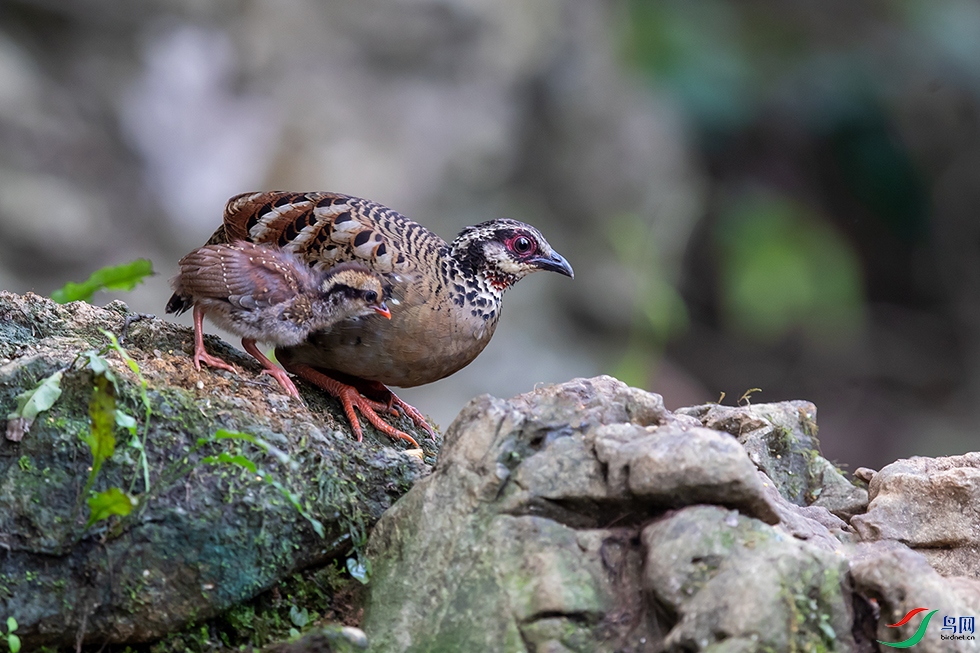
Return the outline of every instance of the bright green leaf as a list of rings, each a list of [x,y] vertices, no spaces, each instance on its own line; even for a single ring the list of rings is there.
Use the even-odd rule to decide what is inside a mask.
[[[21,646],[21,642],[18,636],[13,634],[8,634],[7,639],[8,645],[10,649],[10,653],[19,653]]]
[[[153,274],[152,263],[146,259],[138,259],[128,263],[116,266],[108,266],[95,271],[86,281],[80,284],[70,282],[60,289],[52,293],[52,299],[60,304],[78,300],[89,301],[95,292],[101,290],[117,290],[130,291],[145,278]]]
[[[109,339],[111,348],[116,351],[119,356],[139,380],[141,401],[144,407],[144,419],[143,440],[137,445],[132,444],[136,439],[135,426],[131,431],[134,437],[130,444],[141,451],[140,462],[142,467],[145,489],[148,493],[150,489],[149,470],[144,444],[149,431],[150,419],[152,412],[152,405],[149,399],[148,390],[148,385],[140,370],[138,365],[127,353],[122,347],[114,334],[104,329],[99,330]]]
[[[18,629],[18,624],[16,620],[13,616],[7,617],[7,626],[8,632],[12,632]]]
[[[123,516],[128,515],[136,504],[136,500],[125,493],[119,487],[114,487],[90,497],[87,501],[91,512],[86,528],[97,522],[107,518],[112,514]]]

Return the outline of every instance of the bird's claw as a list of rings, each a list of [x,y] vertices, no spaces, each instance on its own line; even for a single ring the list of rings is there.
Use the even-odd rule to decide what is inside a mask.
[[[215,356],[213,356],[203,351],[199,351],[195,353],[193,360],[195,368],[200,371],[202,362],[210,367],[229,371],[237,375],[240,372],[232,365]]]
[[[277,367],[272,368],[264,368],[259,374],[272,376],[289,395],[297,399],[300,399],[300,395],[296,386],[285,371]]]

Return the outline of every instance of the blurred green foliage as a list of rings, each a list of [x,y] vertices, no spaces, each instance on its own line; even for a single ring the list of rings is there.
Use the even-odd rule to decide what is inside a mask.
[[[952,66],[933,71],[938,76],[970,67],[975,78],[980,44],[968,26],[980,27],[980,5],[957,0],[947,3],[888,2],[848,7],[839,30],[829,31],[825,17],[800,5],[751,0],[628,0],[623,29],[623,57],[657,89],[672,98],[686,121],[707,167],[706,205],[716,276],[714,297],[697,299],[717,308],[722,327],[734,335],[768,344],[794,332],[823,347],[858,337],[866,322],[866,289],[860,254],[851,239],[888,237],[910,246],[929,239],[929,192],[911,152],[893,123],[895,102],[902,102],[910,70],[922,70],[938,61]],[[632,253],[617,252],[632,270],[654,277],[637,285],[637,309],[647,320],[639,323],[622,370],[636,380],[637,368],[650,366],[632,359],[641,350],[657,352],[687,319],[675,320],[664,314],[685,315],[682,300],[670,290],[654,259],[644,264]]]
[[[94,293],[101,290],[110,290],[130,291],[147,277],[153,274],[152,263],[145,259],[138,259],[121,265],[104,267],[92,273],[85,282],[79,283],[70,282],[52,293],[52,299],[61,304],[79,300],[90,301]]]
[[[765,341],[776,340],[791,332],[799,332],[824,345],[844,344],[859,334],[864,322],[863,282],[858,257],[848,241],[804,205],[782,197],[759,194],[740,199],[732,204],[720,218],[714,235],[721,255],[720,268],[721,302],[726,325],[732,330],[751,339]]]
[[[701,0],[697,2],[634,0],[629,3],[629,16],[626,32],[627,57],[635,64],[655,77],[658,84],[670,90],[695,120],[703,125],[730,127],[748,120],[752,114],[754,76],[760,73],[752,67],[743,42],[740,12],[728,2],[721,0]]]
[[[688,314],[683,299],[669,280],[658,254],[658,249],[649,222],[638,214],[623,214],[609,221],[607,235],[618,261],[629,271],[633,286],[634,303],[631,330],[625,353],[612,373],[618,378],[632,385],[642,386],[646,384],[650,371],[651,362],[658,359],[663,347],[670,338],[683,332],[688,327]]]

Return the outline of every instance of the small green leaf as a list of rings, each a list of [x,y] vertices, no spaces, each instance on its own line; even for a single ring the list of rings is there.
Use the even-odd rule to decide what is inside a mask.
[[[70,282],[60,289],[52,293],[52,299],[61,304],[78,300],[89,301],[95,292],[101,290],[131,290],[148,276],[153,275],[152,264],[148,259],[139,259],[117,266],[108,266],[95,271],[86,281],[81,284]]]
[[[302,511],[302,515],[306,518],[313,528],[316,533],[320,538],[326,538],[325,530],[321,522],[307,513],[306,511]]]
[[[347,569],[351,576],[363,584],[368,584],[371,571],[369,562],[365,559],[358,557],[349,557],[346,561]]]
[[[116,420],[115,399],[110,381],[104,376],[95,376],[95,388],[89,404],[89,411],[91,422],[90,432],[82,436],[84,441],[89,445],[93,456],[91,479],[97,474],[103,462],[114,454],[116,441],[114,431]]]
[[[96,351],[94,350],[90,350],[83,353],[88,359],[88,367],[97,375],[103,375],[111,378],[112,373],[107,360]]]
[[[97,376],[105,376],[112,384],[114,389],[118,391],[119,387],[119,382],[118,378],[111,369],[107,360],[95,350],[84,352],[88,359],[88,368]]]
[[[18,636],[13,634],[8,634],[7,638],[9,649],[10,647],[10,653],[19,653],[21,646],[21,642]]]
[[[7,617],[7,626],[8,632],[12,632],[18,629],[18,624],[16,620],[13,616]]]
[[[121,410],[117,409],[115,413],[115,417],[116,425],[120,427],[129,430],[135,437],[137,429],[137,423],[134,417]]]
[[[217,440],[228,439],[243,440],[251,443],[260,445],[259,438],[248,433],[235,431],[231,431],[224,429],[219,429],[215,432],[214,439]]]
[[[244,468],[254,474],[258,472],[257,467],[254,462],[242,455],[232,455],[226,452],[222,452],[216,456],[209,456],[202,459],[202,463],[209,464],[225,463],[235,465]]]
[[[62,392],[60,385],[63,372],[58,371],[42,380],[36,387],[17,396],[17,409],[7,416],[6,438],[12,441],[20,441],[29,430],[38,414],[51,408],[60,396]]]
[[[128,515],[136,504],[136,500],[125,493],[117,486],[92,496],[87,501],[91,511],[86,528],[99,521],[107,518],[113,514],[123,516]]]
[[[59,371],[42,380],[36,387],[23,393],[16,397],[18,404],[17,409],[8,415],[8,419],[23,418],[33,422],[38,414],[51,408],[61,394],[60,384],[64,371]]]
[[[300,610],[296,605],[291,605],[289,614],[291,622],[298,628],[303,629],[309,622],[309,616],[308,609],[304,607]]]

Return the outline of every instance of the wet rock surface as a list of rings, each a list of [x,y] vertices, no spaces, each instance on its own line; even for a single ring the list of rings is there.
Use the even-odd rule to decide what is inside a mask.
[[[128,312],[120,301],[101,308],[78,302],[62,306],[40,297],[0,292],[0,411],[5,416],[16,408],[15,397],[60,369],[62,396],[16,441],[0,436],[0,617],[15,616],[25,648],[146,641],[214,615],[261,592],[297,569],[326,562],[352,550],[351,534],[365,531],[428,467],[371,430],[361,445],[351,436],[332,401],[304,388],[304,403],[290,399],[248,359],[214,338],[207,346],[238,367],[242,375],[195,370],[189,356],[193,337],[189,329],[151,318],[132,323],[122,345],[145,379],[150,413],[146,418],[139,379],[115,352],[104,351],[109,341],[102,329],[119,335]],[[86,484],[93,458],[83,439],[89,433],[94,374],[83,352],[100,352],[117,381],[116,407],[136,417],[138,441],[145,443],[146,468],[128,431],[117,427],[115,449],[96,476],[92,491],[118,487],[140,501],[130,514],[87,525]],[[265,448],[239,439],[214,439],[217,429],[247,433],[269,444]],[[324,535],[316,534],[313,522],[319,522]]]

